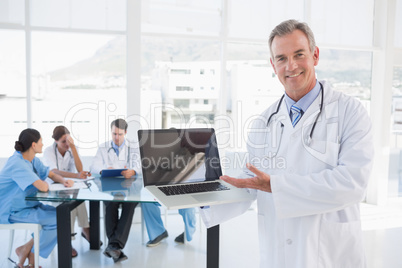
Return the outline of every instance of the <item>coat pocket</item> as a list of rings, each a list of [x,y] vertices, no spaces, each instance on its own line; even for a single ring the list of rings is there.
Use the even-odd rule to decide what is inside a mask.
[[[319,267],[332,268],[356,268],[365,267],[365,258],[362,240],[362,233],[360,221],[344,222],[333,222],[323,219],[321,223],[319,243]]]

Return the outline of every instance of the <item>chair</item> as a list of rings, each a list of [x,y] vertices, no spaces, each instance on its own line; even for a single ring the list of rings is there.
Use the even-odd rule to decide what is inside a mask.
[[[8,253],[8,257],[12,256],[11,255],[13,245],[14,235],[14,231],[17,229],[29,230],[33,231],[34,235],[34,250],[35,268],[39,268],[39,233],[41,229],[41,225],[40,224],[28,223],[16,223],[12,224],[0,224],[0,230],[10,230],[9,243]]]

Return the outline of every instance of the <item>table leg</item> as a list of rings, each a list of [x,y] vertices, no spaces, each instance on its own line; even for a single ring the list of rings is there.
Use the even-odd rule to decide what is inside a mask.
[[[96,250],[100,249],[100,202],[98,201],[91,201],[89,202],[90,206],[90,249],[96,249]]]
[[[218,268],[219,266],[219,225],[217,225],[207,229],[207,268]]]
[[[57,219],[57,232],[58,254],[58,268],[72,268],[72,258],[71,251],[72,253],[71,238],[71,211],[76,207],[84,201],[78,201],[65,202],[56,207]]]

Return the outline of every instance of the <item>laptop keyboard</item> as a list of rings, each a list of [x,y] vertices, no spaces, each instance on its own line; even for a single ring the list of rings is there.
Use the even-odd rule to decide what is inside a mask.
[[[204,192],[219,191],[228,190],[230,189],[219,182],[211,182],[209,183],[200,183],[184,184],[165,186],[160,186],[158,187],[162,192],[168,196],[174,195],[178,195],[196,193]]]

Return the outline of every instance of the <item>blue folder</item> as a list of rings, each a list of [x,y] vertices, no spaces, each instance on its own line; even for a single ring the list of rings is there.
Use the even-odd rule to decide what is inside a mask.
[[[101,173],[101,177],[103,178],[104,177],[117,177],[122,176],[121,173],[123,171],[128,169],[103,169]]]

